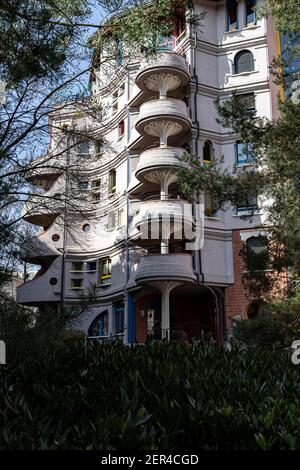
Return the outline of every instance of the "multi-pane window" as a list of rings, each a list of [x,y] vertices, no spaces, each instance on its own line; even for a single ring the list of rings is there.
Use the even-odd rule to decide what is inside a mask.
[[[100,189],[101,185],[101,179],[95,179],[97,180],[92,180],[91,182],[91,186],[93,190]]]
[[[234,73],[237,74],[254,71],[254,61],[253,54],[250,52],[252,51],[244,50],[237,53],[234,60]]]
[[[100,193],[93,193],[92,196],[92,200],[95,204],[95,202],[99,202],[101,198],[101,197]]]
[[[116,192],[116,171],[115,169],[111,169],[109,173],[109,193],[112,194]]]
[[[254,93],[246,93],[244,94],[238,95],[238,99],[240,104],[245,107],[247,112],[252,113],[256,111],[256,108],[255,97]]]
[[[97,316],[92,323],[88,331],[88,336],[91,337],[97,337],[108,336],[109,332],[109,318],[108,311],[104,311]]]
[[[226,4],[227,8],[227,30],[229,31],[233,31],[237,29],[238,29],[238,21],[237,8],[237,4],[236,0],[227,0]]]
[[[78,183],[79,189],[83,190],[87,190],[89,187],[89,182],[87,181],[81,181]]]
[[[237,141],[236,144],[236,161],[237,165],[239,165],[248,164],[253,162],[253,156],[252,152],[253,150],[253,146],[251,143],[247,143],[239,141]]]
[[[204,144],[203,151],[203,159],[204,163],[211,163],[213,159],[213,146],[211,141],[207,140],[206,140]]]
[[[256,4],[256,0],[245,0],[246,16],[246,25],[247,27],[254,26],[256,23],[256,13],[255,8]]]
[[[258,206],[257,195],[255,194],[248,194],[244,199],[237,207],[237,213],[242,215],[243,213],[256,211],[258,210]]]
[[[87,141],[83,141],[78,144],[78,151],[80,155],[88,155],[90,152],[90,142],[86,140]]]
[[[90,261],[92,262],[87,262],[87,271],[96,271],[97,269],[97,265],[96,261]]]
[[[99,270],[100,284],[105,285],[110,284],[111,282],[112,273],[111,266],[111,259],[109,258],[99,259]]]
[[[83,262],[72,262],[71,266],[71,270],[74,271],[79,271],[79,272],[83,271]]]
[[[71,279],[71,288],[74,289],[83,289],[83,280],[81,279]]]
[[[115,333],[118,334],[123,333],[124,331],[124,315],[125,311],[124,304],[123,302],[117,302],[115,305],[114,309],[115,323]]]

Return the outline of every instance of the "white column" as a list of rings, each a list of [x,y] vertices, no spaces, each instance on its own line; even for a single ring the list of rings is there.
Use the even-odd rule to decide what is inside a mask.
[[[183,284],[181,281],[154,281],[148,284],[157,288],[158,288],[161,293],[161,338],[164,339],[170,340],[170,292],[175,288]]]

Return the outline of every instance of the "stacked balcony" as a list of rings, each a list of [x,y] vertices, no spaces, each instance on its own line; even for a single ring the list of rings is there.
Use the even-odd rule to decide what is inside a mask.
[[[152,139],[152,147],[142,151],[134,176],[141,184],[139,195],[141,200],[140,209],[133,222],[139,233],[139,238],[135,243],[147,249],[149,254],[142,257],[138,264],[135,278],[137,283],[141,283],[159,280],[194,282],[195,278],[192,261],[192,255],[183,249],[186,238],[186,228],[191,235],[194,221],[191,204],[180,197],[177,188],[177,172],[185,163],[180,159],[186,150],[177,143],[190,139],[191,122],[187,105],[184,99],[190,79],[184,57],[172,52],[160,54],[159,60],[143,68],[136,77],[136,84],[143,91],[146,100],[149,95],[149,91],[157,93],[157,98],[148,100],[141,104],[140,111],[135,128],[144,139],[145,145]],[[157,190],[153,194],[153,186]]]

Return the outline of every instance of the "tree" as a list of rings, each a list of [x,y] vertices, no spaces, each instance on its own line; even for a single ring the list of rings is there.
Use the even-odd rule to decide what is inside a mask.
[[[7,272],[19,243],[28,238],[28,234],[23,235],[22,215],[21,209],[29,198],[25,211],[40,210],[59,206],[60,213],[84,211],[87,215],[94,209],[75,186],[85,161],[78,155],[78,146],[91,141],[95,146],[108,149],[108,144],[103,137],[103,122],[109,111],[108,107],[99,102],[99,97],[92,97],[86,85],[89,74],[92,78],[100,66],[103,80],[111,84],[120,73],[119,55],[122,51],[122,65],[121,70],[125,70],[128,60],[140,60],[144,53],[154,54],[156,44],[161,36],[169,33],[179,5],[185,4],[174,0],[156,0],[152,6],[142,1],[117,2],[110,0],[88,2],[84,0],[42,1],[20,0],[13,3],[1,2],[0,11],[2,18],[1,33],[7,39],[0,48],[0,67],[1,77],[5,82],[5,101],[0,108],[0,247]],[[31,185],[32,175],[45,167],[50,171],[63,173],[59,202],[55,191],[45,193]],[[98,9],[100,20],[95,24],[89,22],[90,6]],[[63,126],[65,115],[72,116],[71,125]],[[140,37],[145,38],[142,52]],[[189,22],[194,23],[197,18],[190,16]]]

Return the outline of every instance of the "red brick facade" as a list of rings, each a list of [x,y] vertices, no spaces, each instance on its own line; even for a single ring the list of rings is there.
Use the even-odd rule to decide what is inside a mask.
[[[245,306],[249,303],[249,299],[247,296],[247,292],[244,287],[242,281],[243,272],[245,271],[245,268],[243,260],[239,253],[242,249],[243,243],[240,236],[240,230],[233,230],[232,233],[233,258],[234,278],[234,284],[230,286],[225,289],[225,315],[228,327],[230,328],[231,324],[231,318],[237,315],[241,315],[245,319]]]

